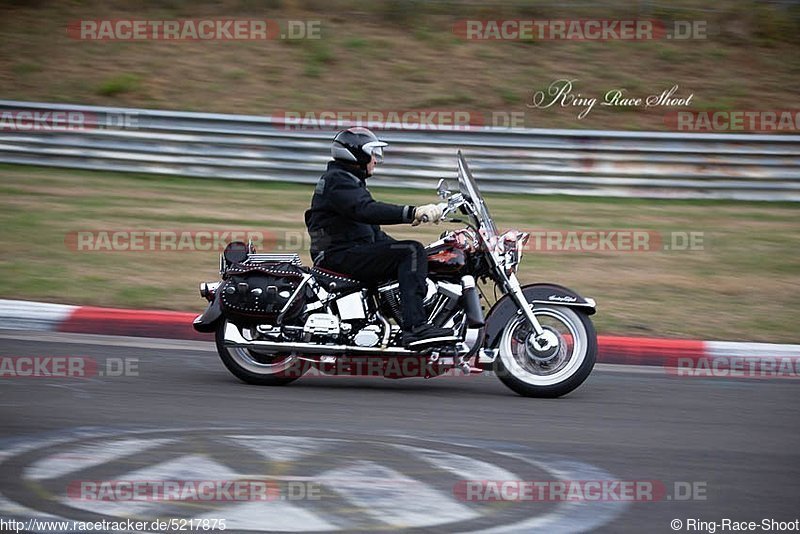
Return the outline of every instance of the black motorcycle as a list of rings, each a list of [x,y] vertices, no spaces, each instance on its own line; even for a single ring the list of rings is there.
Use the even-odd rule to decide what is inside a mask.
[[[458,152],[458,193],[450,193],[443,179],[437,188],[444,212],[443,221],[464,223],[467,227],[447,232],[427,247],[429,274],[424,304],[430,324],[452,329],[457,340],[412,351],[402,346],[401,300],[397,281],[389,280],[371,288],[352,278],[317,267],[304,267],[297,254],[257,253],[250,244],[230,243],[220,258],[221,282],[201,283],[200,294],[210,302],[205,312],[193,321],[196,331],[215,333],[219,355],[227,368],[244,382],[263,385],[284,385],[311,371],[327,374],[379,375],[394,378],[413,376],[431,377],[451,373],[467,374],[493,370],[501,381],[520,395],[535,397],[559,397],[575,389],[588,377],[596,361],[597,337],[589,316],[595,313],[595,302],[559,285],[543,283],[521,286],[516,275],[529,234],[513,230],[499,233],[462,154]],[[493,288],[503,294],[486,313],[485,289]]]

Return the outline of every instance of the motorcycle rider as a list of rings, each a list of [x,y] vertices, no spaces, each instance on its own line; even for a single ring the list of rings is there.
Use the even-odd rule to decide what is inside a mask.
[[[438,205],[404,206],[375,201],[366,186],[366,180],[372,176],[376,165],[383,161],[383,150],[388,144],[379,140],[368,128],[354,127],[336,133],[331,148],[332,159],[316,185],[310,208],[305,213],[305,221],[311,240],[310,252],[315,266],[350,276],[370,286],[394,279],[398,281],[402,304],[403,345],[411,349],[456,339],[452,329],[440,328],[428,323],[422,302],[426,293],[427,255],[421,243],[411,240],[396,240],[382,231],[379,225],[410,223],[414,227],[423,222],[439,222],[443,211]]]

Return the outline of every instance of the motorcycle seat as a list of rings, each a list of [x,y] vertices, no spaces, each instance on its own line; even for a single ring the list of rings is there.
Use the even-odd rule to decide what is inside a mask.
[[[361,282],[346,275],[332,271],[317,266],[311,267],[311,273],[317,281],[323,285],[327,290],[333,282],[337,291],[343,291],[356,290],[365,287]]]

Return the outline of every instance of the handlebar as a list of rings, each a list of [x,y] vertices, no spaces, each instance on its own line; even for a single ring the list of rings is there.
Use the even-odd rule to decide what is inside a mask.
[[[441,218],[444,218],[447,213],[448,213],[450,205],[446,202],[441,202],[443,203],[438,203],[437,206],[442,209],[442,214]],[[423,223],[428,223],[429,219],[427,215],[423,215],[421,219],[422,224]]]

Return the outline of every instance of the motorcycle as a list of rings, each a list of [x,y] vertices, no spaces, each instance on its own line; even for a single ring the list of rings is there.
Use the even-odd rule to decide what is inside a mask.
[[[480,373],[491,369],[510,390],[527,397],[559,397],[572,391],[587,379],[597,359],[597,338],[590,316],[596,312],[596,302],[564,287],[544,282],[522,286],[516,275],[529,234],[515,230],[499,233],[463,155],[457,152],[458,193],[451,192],[443,179],[437,187],[445,222],[461,222],[466,227],[445,232],[426,248],[429,270],[424,306],[430,323],[453,330],[456,340],[412,350],[402,347],[401,303],[398,283],[391,279],[374,287],[366,287],[356,279],[320,268],[303,266],[298,254],[258,253],[251,244],[230,243],[220,257],[221,281],[200,283],[200,294],[209,301],[207,308],[192,324],[198,332],[214,333],[219,356],[229,371],[244,382],[262,385],[286,385],[313,369],[324,374],[379,375],[391,378]],[[486,313],[488,287],[503,294]]]

